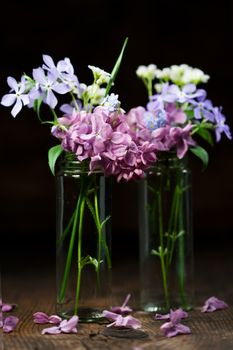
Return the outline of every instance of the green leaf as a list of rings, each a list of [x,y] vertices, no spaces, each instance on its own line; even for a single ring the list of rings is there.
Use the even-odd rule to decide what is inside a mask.
[[[212,135],[209,130],[203,128],[199,128],[197,131],[198,136],[199,135],[212,146],[214,145],[213,139]]]
[[[80,265],[81,263],[81,268],[82,270],[84,266],[89,265],[93,265],[96,271],[98,271],[100,264],[104,262],[103,261],[102,259],[99,263],[97,260],[98,259],[93,258],[89,255],[85,256],[87,257],[82,257],[81,260]]]
[[[108,216],[102,221],[101,225],[101,229],[102,231],[103,227],[111,217],[112,216]]]
[[[161,257],[165,256],[168,252],[167,248],[165,248],[165,249],[160,246],[159,245],[158,250],[152,249],[151,252],[152,255],[157,255]]]
[[[200,146],[198,146],[190,148],[190,151],[195,155],[202,160],[203,164],[203,170],[205,170],[207,168],[208,164],[209,158],[208,154],[206,150]]]
[[[106,88],[105,96],[107,96],[116,77],[121,64],[121,63],[123,56],[124,51],[128,41],[128,37],[127,36],[125,40],[119,56],[111,73],[111,77]]]
[[[152,249],[151,252],[152,255],[156,255],[159,256],[160,255],[158,251],[154,249]]]
[[[184,111],[187,116],[191,119],[195,118],[194,117],[194,112],[195,111],[191,110],[188,109]]]
[[[40,116],[40,108],[43,100],[41,97],[40,99],[36,99],[34,102],[34,109],[37,114],[38,118],[41,123],[43,122]]]
[[[50,169],[53,175],[55,175],[55,166],[57,159],[61,154],[63,151],[63,149],[60,144],[49,149],[48,156],[48,161]]]

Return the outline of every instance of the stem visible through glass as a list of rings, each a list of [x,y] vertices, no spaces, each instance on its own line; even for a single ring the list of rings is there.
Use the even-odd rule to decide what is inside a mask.
[[[57,244],[63,244],[64,239],[68,236],[72,227],[64,272],[59,295],[59,303],[63,303],[65,298],[66,292],[74,251],[74,244],[77,239],[77,264],[76,262],[77,276],[75,298],[74,314],[77,315],[80,301],[81,279],[82,271],[85,265],[91,265],[95,268],[98,287],[100,287],[100,267],[103,259],[102,255],[104,250],[107,263],[107,267],[111,269],[111,260],[108,246],[105,238],[102,234],[103,227],[110,218],[108,215],[101,224],[100,220],[98,198],[98,188],[95,175],[90,176],[88,179],[86,173],[80,175],[80,185],[79,194],[76,207],[69,221],[67,226],[58,240]],[[98,237],[97,238],[97,259],[89,255],[82,257],[82,242],[84,218],[85,206],[86,204],[91,213],[96,229]]]
[[[83,221],[85,205],[85,197],[82,197],[81,201],[80,210],[79,224],[78,231],[78,244],[77,263],[77,276],[76,293],[75,300],[74,315],[77,315],[78,311],[79,301],[80,290],[81,284],[81,274],[83,266],[82,265],[82,250],[81,252],[82,244],[82,237]]]

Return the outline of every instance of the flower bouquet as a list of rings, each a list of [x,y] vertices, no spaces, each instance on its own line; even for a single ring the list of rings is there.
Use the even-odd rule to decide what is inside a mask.
[[[141,279],[141,299],[142,307],[148,311],[155,311],[161,309],[168,310],[172,307],[181,306],[187,309],[191,307],[193,302],[192,259],[192,217],[191,194],[191,174],[187,164],[187,155],[188,150],[201,159],[205,168],[208,163],[208,154],[203,145],[204,141],[213,146],[214,142],[213,135],[215,135],[216,141],[220,141],[223,133],[231,140],[230,127],[225,123],[226,119],[222,112],[222,107],[215,107],[207,97],[207,91],[197,85],[208,82],[209,77],[199,69],[183,64],[179,66],[175,65],[161,70],[152,64],[147,67],[139,66],[136,72],[138,77],[143,81],[148,92],[149,100],[146,107],[137,107],[130,110],[127,115],[128,123],[142,143],[147,142],[154,147],[156,159],[155,163],[147,172],[146,178],[139,182],[139,208]],[[155,78],[158,82],[153,86]]]
[[[127,38],[111,74],[95,66],[88,66],[93,76],[93,81],[90,86],[79,82],[69,58],[65,58],[56,64],[50,56],[43,54],[43,65],[33,70],[32,75],[23,74],[19,83],[12,77],[8,77],[7,82],[11,89],[9,93],[3,96],[1,102],[3,106],[13,106],[11,113],[15,118],[24,105],[35,110],[41,123],[49,125],[51,129],[51,133],[59,142],[49,150],[48,156],[50,169],[56,176],[57,213],[56,218],[57,244],[57,312],[64,317],[68,317],[79,314],[79,320],[90,321],[100,320],[103,309],[107,309],[110,303],[111,241],[110,227],[111,215],[111,188],[110,180],[113,175],[118,181],[142,178],[145,170],[155,161],[154,146],[146,142],[139,142],[136,135],[128,125],[126,116],[117,95],[109,93],[118,71],[127,41]],[[43,115],[47,115],[49,110],[52,120],[44,120]],[[58,107],[58,96],[61,96],[63,103]],[[68,102],[64,101],[65,96],[69,97]]]

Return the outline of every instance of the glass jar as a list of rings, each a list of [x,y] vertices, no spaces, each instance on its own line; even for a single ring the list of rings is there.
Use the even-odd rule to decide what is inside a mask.
[[[111,179],[104,176],[102,172],[94,172],[89,175],[89,165],[86,161],[78,162],[73,154],[66,153],[59,166],[59,169],[56,175],[56,199],[57,203],[56,218],[56,224],[57,240],[56,244],[57,292],[57,313],[64,317],[70,317],[74,315],[78,315],[80,321],[87,322],[98,322],[102,321],[102,313],[103,309],[109,308],[111,304],[111,192]]]
[[[192,223],[191,180],[191,172],[187,165],[187,159],[178,159],[175,153],[160,153],[154,166],[148,170],[145,179],[141,180],[138,185],[139,201],[139,225],[140,259],[140,301],[142,309],[149,312],[154,312],[159,311],[166,312],[173,308],[181,307],[187,310],[192,308],[194,294],[193,271],[193,246]]]

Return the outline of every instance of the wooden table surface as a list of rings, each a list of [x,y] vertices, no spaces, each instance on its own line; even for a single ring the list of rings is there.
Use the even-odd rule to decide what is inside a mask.
[[[232,279],[233,263],[230,253],[219,256],[215,254],[207,255],[204,251],[195,259],[196,273],[196,307],[183,322],[189,326],[192,333],[188,335],[180,335],[170,339],[163,336],[160,330],[162,321],[155,321],[152,314],[146,314],[140,311],[135,311],[133,315],[142,321],[142,327],[140,331],[120,331],[112,328],[110,333],[106,334],[106,325],[92,324],[78,324],[78,334],[41,335],[41,330],[48,325],[34,325],[32,316],[35,311],[43,311],[52,315],[55,311],[54,303],[55,297],[55,268],[54,264],[41,258],[41,262],[35,258],[29,258],[26,264],[24,259],[19,259],[17,263],[3,269],[2,280],[4,301],[17,303],[17,309],[12,313],[20,318],[20,322],[14,332],[3,335],[4,350],[62,350],[66,349],[79,350],[113,350],[117,349],[126,350],[150,350],[154,349],[169,350],[177,349],[192,350],[206,350],[210,349],[219,350],[233,349],[233,283]],[[116,306],[120,304],[128,292],[132,292],[131,307],[138,303],[138,271],[136,262],[127,261],[117,265],[113,271],[113,290]],[[211,313],[201,313],[200,308],[208,297],[213,295],[225,300],[229,304],[229,308]],[[123,269],[126,277],[122,274]]]

